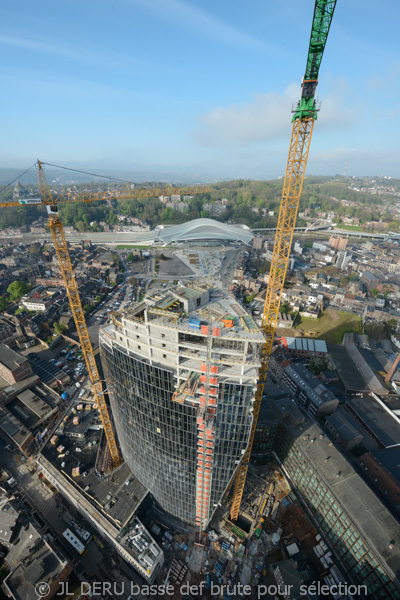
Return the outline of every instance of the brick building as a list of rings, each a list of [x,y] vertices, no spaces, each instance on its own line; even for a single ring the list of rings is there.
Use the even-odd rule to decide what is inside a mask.
[[[27,359],[8,347],[6,344],[0,343],[0,376],[4,378],[8,383],[12,384],[17,382],[32,374],[31,368]]]
[[[398,519],[400,515],[400,446],[389,448],[366,453],[358,459],[358,467],[363,477],[378,495],[390,508]]]

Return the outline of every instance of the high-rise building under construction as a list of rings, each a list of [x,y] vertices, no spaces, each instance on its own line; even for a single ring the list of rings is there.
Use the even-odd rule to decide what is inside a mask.
[[[247,447],[252,420],[252,412],[263,337],[253,320],[238,302],[222,290],[205,286],[192,285],[176,287],[153,298],[148,297],[134,307],[115,315],[110,325],[100,331],[101,354],[109,391],[112,409],[123,456],[133,473],[148,488],[162,510],[185,523],[204,528],[218,505]]]

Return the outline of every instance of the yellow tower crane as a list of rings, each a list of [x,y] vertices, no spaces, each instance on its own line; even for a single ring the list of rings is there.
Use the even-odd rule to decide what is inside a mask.
[[[44,163],[38,160],[36,164],[39,187],[41,196],[40,201],[34,201],[35,205],[46,205],[49,221],[49,226],[53,242],[80,342],[88,373],[93,389],[114,467],[118,466],[121,461],[115,436],[96,363],[92,345],[89,335],[69,252],[63,229],[63,225],[58,215],[58,204],[76,202],[83,202],[88,205],[95,201],[104,200],[127,199],[175,194],[190,194],[207,193],[211,190],[206,186],[190,186],[182,188],[176,188],[171,186],[167,188],[149,188],[96,193],[75,194],[63,194],[54,198],[47,181],[44,172]],[[7,208],[24,204],[31,205],[32,202],[22,200],[17,201],[0,203],[0,207]]]
[[[278,220],[276,234],[262,319],[262,327],[265,339],[261,352],[261,363],[253,411],[253,418],[248,445],[237,471],[230,515],[231,521],[237,521],[248,469],[270,358],[286,273],[289,261],[290,252],[307,162],[312,133],[318,110],[315,95],[320,65],[337,0],[316,0],[315,4],[306,71],[303,81],[301,98],[294,110],[291,138]]]
[[[375,250],[380,252],[381,254],[378,261],[377,265],[377,269],[379,267],[382,261],[384,255],[387,251],[387,249],[385,248],[383,249],[377,246],[376,245]],[[378,260],[378,255],[376,257]]]

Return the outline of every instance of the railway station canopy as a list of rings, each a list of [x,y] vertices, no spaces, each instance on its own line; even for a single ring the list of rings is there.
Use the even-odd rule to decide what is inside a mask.
[[[232,243],[249,245],[252,241],[254,236],[251,230],[245,225],[230,225],[207,218],[200,218],[178,225],[167,227],[159,226],[155,242],[161,244],[174,244],[187,243],[200,244],[209,243],[217,244]]]

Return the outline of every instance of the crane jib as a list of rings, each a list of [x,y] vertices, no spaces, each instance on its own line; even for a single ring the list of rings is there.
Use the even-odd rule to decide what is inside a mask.
[[[316,89],[318,82],[318,78],[319,70],[337,0],[316,0],[314,12],[305,74],[302,83],[302,89],[301,98],[297,104],[293,109],[294,115],[292,121],[305,118],[317,119],[317,112],[319,109],[315,100]]]
[[[311,32],[309,48],[305,75],[303,80],[318,80],[318,74],[330,27],[337,0],[317,0],[315,6]],[[306,97],[303,93],[301,97]],[[314,88],[314,93],[316,85]]]

